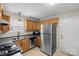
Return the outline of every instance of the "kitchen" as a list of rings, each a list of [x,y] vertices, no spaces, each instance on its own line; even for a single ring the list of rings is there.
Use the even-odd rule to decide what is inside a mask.
[[[63,3],[63,5],[65,5],[65,8],[67,8],[68,7],[70,9],[64,10],[62,8],[64,8],[64,7],[61,6],[62,4],[60,4],[59,6],[57,6],[57,8],[60,6],[61,9],[62,9],[59,14],[59,12],[57,16],[54,14],[55,16],[49,17],[48,16],[44,14],[46,16],[42,17],[42,15],[39,14],[42,13],[42,10],[40,8],[44,9],[43,8],[50,8],[50,10],[49,9],[46,9],[46,12],[51,14],[50,16],[52,15],[51,12],[48,12],[48,11],[52,11],[52,8],[47,6],[48,6],[42,3],[40,4],[40,3],[32,4],[32,3],[29,3],[29,4],[28,3],[23,4],[23,3],[13,3],[13,4],[9,4],[9,3],[0,3],[0,56],[70,56],[75,54],[75,52],[68,51],[72,53],[66,53],[62,51],[59,51],[59,50],[63,50],[61,49],[62,48],[62,46],[65,46],[63,42],[63,45],[62,44],[60,44],[60,42],[58,42],[58,39],[60,38],[63,39],[63,34],[62,33],[60,34],[61,37],[57,37],[58,34],[58,30],[59,30],[58,26],[61,25],[60,23],[63,23],[63,21],[65,21],[66,20],[60,21],[60,19],[64,19],[65,17],[62,17],[61,15],[63,15],[64,12],[68,12],[68,13],[71,12],[72,13],[73,12],[73,14],[75,13],[76,14],[77,12],[76,13],[75,12],[73,12],[74,10],[78,9],[79,4],[74,4],[73,2],[72,4],[65,4]],[[38,17],[37,17],[37,14],[35,13],[35,14],[33,14],[32,9],[34,10],[34,12],[36,11],[36,12],[39,12]],[[41,18],[43,18],[44,20],[41,20]],[[75,7],[73,8],[73,6],[76,6],[76,8]],[[56,9],[56,12],[59,11]],[[63,30],[68,31],[66,29]],[[36,8],[37,10],[33,9]],[[71,14],[67,15],[70,16]],[[38,6],[41,6],[38,8]],[[28,9],[27,12],[26,9]],[[63,12],[61,13],[61,11]],[[63,28],[65,28],[64,26]],[[62,30],[60,30],[62,32]],[[61,45],[60,47],[59,45]],[[58,15],[61,14],[61,15]],[[57,17],[60,16],[60,17]],[[38,5],[36,6],[36,5]],[[27,7],[25,8],[25,7]],[[70,8],[70,7],[72,7]],[[71,11],[71,10],[73,10]],[[29,13],[29,12],[31,12]],[[38,18],[38,17],[40,17]],[[62,28],[62,27],[60,29]],[[49,35],[51,35],[49,36]],[[58,50],[58,49],[60,49]],[[26,6],[25,5],[26,5]],[[25,6],[25,7],[24,6]],[[69,7],[68,7],[69,6]],[[32,8],[33,7],[33,8]],[[39,9],[40,9],[40,10]],[[30,10],[30,11],[29,11]],[[40,11],[40,12],[39,12]],[[44,12],[44,11],[43,11]],[[36,16],[36,17],[35,16]],[[47,17],[47,18],[46,18]],[[59,32],[60,33],[60,32]],[[64,32],[63,33],[64,33]],[[62,43],[62,42],[61,43]],[[57,50],[58,50],[58,51]],[[66,52],[67,52],[67,51]]]

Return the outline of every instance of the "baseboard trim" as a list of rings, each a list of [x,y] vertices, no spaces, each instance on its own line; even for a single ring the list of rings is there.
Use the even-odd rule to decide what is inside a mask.
[[[69,56],[74,56],[74,55],[67,53],[61,50],[59,51]]]

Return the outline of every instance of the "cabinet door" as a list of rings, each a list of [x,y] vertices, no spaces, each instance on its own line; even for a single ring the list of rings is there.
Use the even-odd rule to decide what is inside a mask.
[[[2,20],[2,13],[3,7],[1,3],[0,4],[0,20]],[[2,31],[2,26],[0,24],[0,31]]]
[[[10,30],[10,24],[3,26],[5,32],[11,31]],[[3,15],[3,19],[10,23],[10,16],[7,15]]]
[[[33,30],[37,30],[37,23],[35,22],[33,22],[32,26]]]
[[[41,45],[41,37],[38,37],[38,47],[42,46]]]
[[[4,19],[8,22],[10,22],[10,16],[6,15],[3,15],[3,19]]]
[[[0,4],[0,19],[2,19],[2,17],[3,7],[1,3]]]
[[[19,48],[22,48],[22,44],[21,40],[16,40],[16,44],[19,46],[21,47]]]
[[[0,20],[2,20],[2,10],[0,10]],[[0,31],[2,31],[2,26],[0,24]]]
[[[51,24],[58,23],[58,18],[52,18],[48,20],[48,23]]]
[[[41,45],[41,37],[37,36],[35,40],[35,45],[38,47],[42,46]]]
[[[28,31],[32,31],[32,21],[27,20],[26,23],[26,30]]]
[[[37,22],[37,30],[40,30],[40,22]]]
[[[4,4],[0,3],[0,10],[3,10],[3,5]]]
[[[35,46],[38,47],[38,37],[36,37],[35,42]]]
[[[41,21],[41,24],[48,24],[48,20],[43,20],[45,21]]]
[[[6,32],[10,31],[10,25],[9,24],[2,27],[5,29],[2,31]]]
[[[2,26],[0,24],[0,33],[2,30]]]
[[[22,52],[24,52],[28,50],[29,48],[30,50],[30,46],[29,39],[23,39],[22,42]]]
[[[0,21],[2,18],[2,10],[0,10]]]

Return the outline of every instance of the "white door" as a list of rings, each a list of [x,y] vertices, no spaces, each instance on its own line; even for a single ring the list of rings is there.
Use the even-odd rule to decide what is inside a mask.
[[[74,55],[79,55],[76,53],[79,53],[78,50],[79,52],[79,46],[78,48],[79,44],[79,17],[70,17],[68,18],[63,18],[59,25],[59,46],[60,50],[61,50],[67,53]]]

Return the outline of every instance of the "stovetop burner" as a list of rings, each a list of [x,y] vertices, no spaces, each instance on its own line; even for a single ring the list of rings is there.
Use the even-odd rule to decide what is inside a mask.
[[[20,50],[15,44],[11,43],[7,43],[7,44],[0,45],[0,56],[8,56],[13,54],[17,52],[20,52]]]
[[[9,52],[7,50],[3,51],[5,50],[1,51],[0,52],[0,56],[7,56],[5,55]]]

